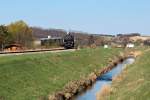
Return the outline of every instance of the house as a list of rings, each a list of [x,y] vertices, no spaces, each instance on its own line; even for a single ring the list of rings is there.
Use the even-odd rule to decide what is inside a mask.
[[[104,48],[108,48],[108,45],[104,45]]]
[[[133,43],[129,43],[125,46],[128,48],[134,48],[135,45]]]
[[[11,52],[13,52],[23,50],[23,47],[19,44],[12,44],[5,46],[4,51]]]

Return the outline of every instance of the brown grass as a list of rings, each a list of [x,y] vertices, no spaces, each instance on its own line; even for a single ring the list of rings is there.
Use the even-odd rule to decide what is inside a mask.
[[[100,91],[96,94],[96,100],[105,100],[107,96],[111,93],[111,86],[109,85],[104,85]]]
[[[136,57],[142,55],[142,52],[140,51],[133,51],[135,52],[130,52],[130,54],[135,56]]]

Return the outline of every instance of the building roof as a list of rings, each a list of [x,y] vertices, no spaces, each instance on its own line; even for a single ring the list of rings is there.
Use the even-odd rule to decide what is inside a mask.
[[[5,46],[5,48],[18,47],[23,47],[19,44],[12,44]]]

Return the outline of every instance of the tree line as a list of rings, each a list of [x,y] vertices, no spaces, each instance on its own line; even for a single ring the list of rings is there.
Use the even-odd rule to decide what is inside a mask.
[[[47,36],[56,37],[61,37],[63,38],[67,33],[68,32],[62,29],[45,29],[38,27],[31,27],[23,21],[21,20],[12,23],[8,25],[0,25],[0,50],[2,50],[9,45],[13,44],[17,44],[21,45],[24,49],[34,48],[34,40],[40,40],[42,38],[47,38]],[[69,33],[74,35],[76,42],[77,45],[82,47],[87,46],[89,46],[95,44],[96,46],[105,45],[103,44],[108,44],[110,43],[113,36],[108,36],[96,34],[93,34],[93,35],[89,33],[77,31],[70,31]],[[106,38],[106,37],[110,37],[111,38]]]

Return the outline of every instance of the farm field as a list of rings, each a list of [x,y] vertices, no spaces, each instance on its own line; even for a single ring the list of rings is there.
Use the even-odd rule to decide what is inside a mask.
[[[70,81],[79,79],[86,76],[96,69],[100,69],[104,67],[108,64],[108,59],[113,58],[114,56],[119,54],[119,52],[122,52],[122,49],[110,49],[99,48],[95,49],[83,49],[78,51],[72,52],[51,53],[35,54],[24,55],[12,56],[6,56],[0,57],[0,100],[35,100],[39,99],[41,100],[46,99],[47,96],[52,93],[56,91],[60,90]]]
[[[113,92],[108,97],[109,100],[149,100],[150,98],[150,57],[149,59],[150,55],[150,51],[146,50],[143,54],[136,59],[136,62],[132,65],[127,67],[126,71],[125,69],[125,74],[124,78],[123,78],[119,81],[114,81],[112,87]]]

